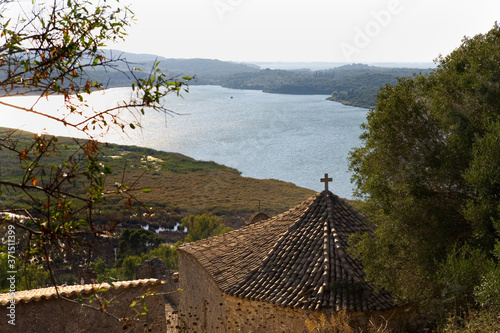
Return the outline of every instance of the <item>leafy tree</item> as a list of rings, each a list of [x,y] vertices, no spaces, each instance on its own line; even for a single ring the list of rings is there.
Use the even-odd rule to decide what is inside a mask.
[[[135,276],[135,267],[141,263],[142,262],[140,257],[136,256],[128,256],[123,260],[122,265],[123,274],[126,280],[130,280],[134,278]]]
[[[133,279],[135,275],[135,267],[145,261],[156,257],[164,261],[167,269],[178,269],[178,259],[177,246],[182,243],[179,242],[171,246],[167,244],[161,244],[149,251],[150,252],[134,255],[129,255],[116,262],[115,267],[111,268],[106,263],[101,257],[95,262],[89,264],[92,269],[98,274],[98,281],[102,279],[111,280],[124,280]],[[1,256],[0,258],[0,268],[3,263]],[[0,288],[4,287],[1,283]]]
[[[500,310],[500,265],[497,260],[500,259],[500,241],[495,247],[494,254],[497,261],[496,265],[491,269],[482,277],[481,284],[476,286],[474,291],[476,300],[481,306],[484,309],[492,310],[492,313],[495,314]]]
[[[8,260],[13,258],[4,253],[0,252],[0,293],[4,293],[9,292],[10,287],[11,287],[9,278],[13,274],[8,272],[14,271],[18,272],[15,285],[16,290],[22,290],[46,287],[50,282],[49,272],[34,263],[24,263],[20,261],[16,262],[14,269],[10,264]]]
[[[438,281],[440,286],[443,303],[453,307],[459,304],[466,304],[474,299],[474,290],[483,276],[492,270],[494,266],[491,259],[487,258],[487,255],[479,249],[474,249],[467,244],[458,249],[454,249],[450,250],[445,261],[441,265],[438,272]]]
[[[426,301],[447,294],[438,277],[451,268],[468,269],[467,258],[489,257],[499,233],[500,178],[499,174],[500,70],[500,27],[496,24],[488,33],[464,39],[460,47],[446,57],[440,57],[437,69],[429,75],[417,75],[412,78],[400,79],[396,85],[387,85],[379,92],[376,108],[370,111],[361,138],[365,145],[352,151],[350,161],[357,195],[364,200],[365,210],[377,228],[373,234],[358,235],[353,239],[354,251],[363,260],[368,278],[390,291],[399,299]],[[471,283],[465,292],[454,288],[455,293],[471,293],[471,285],[480,283],[478,275]],[[466,243],[469,247],[465,258],[457,254]]]
[[[101,258],[100,258],[96,261],[98,262],[93,262],[88,265],[99,275],[103,275],[106,273],[106,269],[108,269],[108,266],[105,261]]]
[[[153,257],[157,257],[165,262],[166,265],[166,269],[178,269],[178,259],[177,246],[181,244],[181,242],[177,242],[176,244],[172,245],[165,244],[161,244],[156,248],[150,251],[147,256],[146,260],[148,259],[152,259]]]
[[[141,229],[127,230],[124,230],[120,237],[118,245],[117,257],[117,261],[116,266],[121,266],[124,259],[129,256],[141,256],[142,254],[146,254],[153,249],[158,247],[163,241],[160,237],[156,236],[152,231]]]
[[[187,236],[185,238],[185,242],[191,242],[222,234],[228,232],[232,230],[230,227],[226,227],[217,217],[209,214],[205,214],[201,215],[191,215],[182,219],[181,221],[181,225],[187,228],[188,232]]]
[[[117,221],[112,221],[107,225],[94,224],[93,213],[98,205],[113,195],[124,199],[124,208],[130,208],[134,198],[132,186],[127,186],[123,180],[114,188],[106,188],[105,180],[111,173],[111,169],[100,161],[100,136],[110,130],[126,131],[140,126],[139,117],[151,111],[170,112],[163,104],[162,98],[171,93],[180,93],[188,77],[179,82],[169,78],[158,69],[157,62],[148,74],[132,68],[121,57],[107,58],[101,49],[126,36],[126,29],[133,18],[133,13],[117,1],[54,0],[51,6],[34,1],[31,10],[15,10],[15,1],[0,0],[0,105],[43,117],[77,131],[87,137],[87,141],[75,140],[76,149],[68,149],[67,145],[60,144],[57,138],[44,135],[35,135],[29,143],[22,142],[16,130],[8,130],[0,133],[0,149],[11,152],[12,160],[17,161],[18,177],[4,178],[0,173],[0,191],[23,198],[24,204],[17,206],[0,207],[0,213],[8,213],[0,218],[0,229],[13,224],[16,228],[18,239],[24,239],[23,251],[27,259],[34,257],[44,260],[46,267],[51,271],[51,258],[60,253],[70,254],[76,246],[85,245],[90,246],[97,237],[112,232]],[[131,98],[110,107],[88,106],[87,99],[90,94],[105,88],[105,83],[93,79],[98,70],[121,71],[133,87]],[[38,101],[52,95],[63,95],[65,107],[55,113],[47,113],[39,108]],[[33,106],[16,105],[3,97],[27,94],[38,96],[37,102]],[[52,274],[52,283],[58,283]],[[5,161],[0,161],[0,169]]]

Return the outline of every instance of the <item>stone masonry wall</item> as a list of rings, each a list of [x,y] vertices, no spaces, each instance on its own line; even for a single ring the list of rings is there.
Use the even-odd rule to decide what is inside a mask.
[[[16,318],[15,327],[7,323],[7,306],[0,306],[0,332],[18,332],[22,333],[49,332],[67,333],[90,332],[166,332],[163,295],[150,295],[145,298],[146,304],[149,310],[146,315],[140,316],[138,320],[134,320],[136,312],[130,308],[131,301],[138,300],[135,307],[138,311],[143,312],[141,302],[138,297],[145,294],[149,291],[159,293],[161,292],[162,284],[115,289],[99,294],[111,302],[105,312],[101,311],[96,298],[90,304],[86,295],[83,300],[83,306],[79,305],[76,298],[69,300],[59,298],[47,299],[42,299],[28,303],[20,302],[16,304],[15,313]],[[127,321],[122,318],[131,319]]]
[[[393,332],[421,332],[427,322],[425,312],[407,307],[396,308],[386,311],[366,313],[360,312],[320,312],[289,308],[263,302],[248,300],[231,296],[221,293],[213,280],[195,260],[188,254],[180,252],[179,287],[183,290],[180,295],[179,314],[179,327],[187,332],[248,332],[257,333],[316,332],[322,328],[326,331],[321,325],[326,323],[328,329],[334,326],[341,331],[342,325],[348,325],[355,332],[377,331],[380,327],[389,329]]]
[[[251,332],[255,333],[276,332],[305,332],[332,331],[334,327],[339,331],[345,331],[341,328],[348,326],[355,332],[365,332],[370,331],[377,332],[379,328],[386,328],[393,332],[421,332],[427,322],[425,312],[407,307],[395,308],[391,310],[367,313],[359,312],[319,312],[283,307],[268,303],[243,299],[225,295],[226,319],[228,332]]]
[[[179,253],[179,287],[182,291],[180,292],[178,325],[187,332],[228,332],[226,328],[224,297],[213,280],[195,260],[189,255],[181,251]]]
[[[178,307],[180,300],[179,284],[179,275],[178,271],[168,270],[165,278],[167,282],[164,284],[163,291],[165,294],[166,301],[170,304],[176,308]]]

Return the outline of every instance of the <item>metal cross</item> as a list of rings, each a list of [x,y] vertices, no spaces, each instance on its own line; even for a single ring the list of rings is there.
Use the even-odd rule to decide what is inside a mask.
[[[328,191],[328,183],[333,181],[333,179],[332,178],[328,178],[328,173],[325,173],[324,178],[320,179],[320,181],[325,183],[325,191]]]

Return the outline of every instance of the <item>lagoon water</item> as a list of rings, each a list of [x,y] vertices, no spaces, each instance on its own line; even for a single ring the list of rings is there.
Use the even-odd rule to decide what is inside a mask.
[[[193,85],[183,98],[172,95],[166,98],[166,107],[182,115],[171,116],[159,113],[147,113],[141,120],[144,129],[130,132],[128,138],[114,132],[105,136],[104,141],[149,147],[159,150],[178,152],[199,160],[214,161],[240,170],[243,176],[265,179],[270,178],[291,182],[299,186],[321,191],[325,186],[320,180],[326,172],[334,181],[329,185],[331,191],[344,198],[351,198],[353,189],[348,171],[347,153],[354,147],[360,146],[360,124],[365,121],[368,109],[345,106],[339,103],[327,101],[323,95],[294,95],[268,94],[260,91],[228,89],[216,86],[199,86]],[[30,120],[23,114],[26,125],[19,125],[19,115],[12,111],[8,113],[0,111],[0,126],[21,127],[26,130],[37,131],[33,126],[40,121]],[[103,97],[106,101],[98,104],[107,104],[123,97],[129,90],[125,88],[110,89]],[[59,135],[68,135],[58,130],[47,127],[45,131]]]

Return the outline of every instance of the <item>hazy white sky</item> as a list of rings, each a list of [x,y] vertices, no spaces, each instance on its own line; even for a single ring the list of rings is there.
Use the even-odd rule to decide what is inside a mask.
[[[129,5],[136,15],[137,23],[128,29],[129,34],[126,43],[110,46],[121,50],[139,53],[149,53],[174,58],[209,58],[238,61],[316,61],[339,62],[432,62],[440,53],[446,55],[459,45],[464,36],[471,36],[489,31],[496,20],[500,21],[500,1],[495,0],[270,0],[136,0]]]
[[[500,0],[282,0],[120,0],[120,4],[129,6],[136,14],[136,21],[128,30],[129,35],[125,42],[107,47],[129,52],[154,54],[170,58],[206,58],[237,61],[328,62],[361,62],[365,63],[382,62],[431,62],[440,54],[446,55],[459,46],[463,37],[487,32],[500,18]],[[28,8],[32,5],[30,0],[16,0]]]

